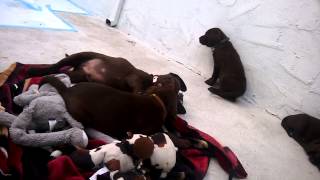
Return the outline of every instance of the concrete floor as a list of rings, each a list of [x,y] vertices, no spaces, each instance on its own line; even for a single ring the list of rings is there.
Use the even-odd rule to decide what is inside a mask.
[[[94,51],[106,54],[112,56],[120,56],[126,58],[137,67],[150,73],[159,74],[174,72],[180,75],[187,84],[188,90],[185,94],[185,106],[187,110],[187,115],[183,116],[190,124],[217,138],[222,144],[230,147],[236,154],[249,174],[248,179],[281,180],[313,180],[320,179],[320,174],[316,168],[310,164],[305,154],[300,146],[287,135],[280,125],[281,120],[274,117],[261,110],[241,101],[236,103],[227,102],[216,96],[209,93],[207,85],[203,82],[205,79],[189,70],[182,65],[168,59],[158,54],[150,48],[145,46],[134,38],[106,26],[103,19],[92,17],[68,14],[60,14],[75,26],[78,32],[58,31],[14,28],[0,29],[0,71],[7,67],[11,63],[16,61],[24,63],[53,63],[63,58],[65,53],[71,54],[83,51]],[[213,160],[210,164],[206,179],[227,179],[228,175],[224,173],[217,163]]]

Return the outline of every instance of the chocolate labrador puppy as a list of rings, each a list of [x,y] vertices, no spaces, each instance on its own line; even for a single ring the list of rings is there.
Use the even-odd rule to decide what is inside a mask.
[[[308,155],[309,156],[309,160],[320,169],[320,120],[309,115],[305,114],[299,114],[295,115],[291,115],[284,118],[281,124],[284,129],[285,129],[289,136],[296,140],[304,149]]]
[[[213,73],[211,78],[205,81],[210,86],[209,91],[231,101],[235,101],[237,97],[243,95],[246,89],[246,80],[245,76],[244,69],[239,56],[237,52],[234,48],[228,37],[218,28],[212,28],[207,31],[204,35],[199,38],[200,43],[209,47],[212,48],[214,63]]]
[[[31,68],[27,71],[29,76],[42,76],[50,74],[58,73],[61,68],[66,67],[71,67],[74,69],[65,73],[70,77],[72,83],[87,82],[95,82],[104,84],[117,89],[138,94],[143,92],[155,82],[158,76],[154,76],[145,72],[134,67],[130,62],[123,58],[107,56],[103,54],[92,52],[81,52],[67,56],[63,59],[56,63],[44,68]],[[187,88],[184,82],[177,74],[171,73],[179,82],[181,91],[186,91]],[[178,104],[179,112],[184,113],[186,112],[182,104],[182,98],[179,98]]]
[[[177,97],[180,86],[178,80],[171,74],[159,76],[157,82],[145,90],[145,94],[136,94],[123,91],[98,83],[88,82],[81,82],[70,88],[68,88],[58,79],[52,76],[46,76],[41,83],[49,83],[56,88],[63,98],[66,104],[66,107],[69,113],[86,127],[91,127],[116,138],[120,139],[126,136],[127,132],[139,133],[149,135],[160,131],[162,126],[166,123],[167,127],[172,127],[174,120],[175,122],[177,111]]]

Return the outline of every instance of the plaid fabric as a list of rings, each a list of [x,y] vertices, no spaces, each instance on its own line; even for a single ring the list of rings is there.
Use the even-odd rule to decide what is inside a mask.
[[[7,151],[0,150],[0,179],[7,180],[17,180],[22,179],[23,170],[21,161],[22,153],[22,149],[11,141],[8,137],[1,135],[0,136],[0,149],[4,149]]]
[[[1,73],[0,74],[0,79],[6,79],[5,84],[4,82],[0,88],[0,102],[7,112],[14,114],[16,114],[20,113],[22,109],[18,106],[15,105],[12,100],[16,95],[20,94],[23,90],[25,80],[28,78],[27,73],[28,69],[31,67],[43,67],[43,65],[27,65],[19,63],[14,63],[8,69]],[[15,67],[12,71],[11,67]],[[10,71],[7,70],[10,69]]]
[[[221,167],[230,175],[230,178],[234,177],[239,178],[246,178],[247,174],[245,170],[240,162],[234,153],[227,147],[220,144],[216,139],[209,135],[191,126],[184,120],[178,117],[176,120],[175,127],[180,134],[184,137],[188,138],[192,137],[203,139],[209,143],[209,148],[201,150],[195,149],[190,149],[182,151],[182,155],[183,155],[192,162],[195,167],[196,171],[200,176],[196,179],[201,179],[205,176],[210,158],[216,158]]]
[[[179,150],[178,153],[179,161],[176,167],[183,169],[187,172],[189,179],[202,180],[206,174],[209,164],[211,158],[216,158],[221,166],[230,176],[230,178],[234,177],[239,178],[247,178],[247,173],[236,156],[229,148],[221,145],[215,138],[193,127],[188,125],[186,121],[178,117],[175,125],[176,129],[183,137],[190,138],[190,137],[201,138],[209,143],[209,148],[204,150],[200,149],[189,149]],[[43,65],[35,65],[16,63],[15,69],[11,73],[4,84],[0,88],[0,101],[8,113],[19,113],[12,100],[14,96],[20,94],[27,87],[34,83],[36,84],[40,82],[41,78],[33,78],[26,81],[28,77],[27,71],[31,67],[43,67]],[[80,172],[79,170],[69,157],[65,156],[62,156],[54,160],[53,160],[48,163],[49,173],[49,179],[68,179],[81,180],[89,177],[88,174],[92,174],[94,172]],[[18,148],[16,157],[11,157],[9,153],[9,158],[13,159],[12,162],[17,172],[22,173],[22,167],[19,158],[21,158],[21,152]],[[2,157],[0,153],[0,162],[2,162]],[[88,149],[95,148],[89,146]],[[2,169],[3,171],[7,171],[7,169]]]

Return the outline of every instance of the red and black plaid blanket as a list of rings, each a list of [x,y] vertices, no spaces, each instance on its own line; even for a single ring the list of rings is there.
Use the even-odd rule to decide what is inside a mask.
[[[76,180],[88,179],[94,172],[84,172],[77,168],[77,167],[67,155],[64,155],[54,159],[50,159],[48,155],[40,149],[36,149],[25,147],[21,147],[11,142],[9,137],[2,135],[0,130],[0,179],[24,179],[32,177],[34,179],[71,180],[69,179]],[[240,178],[247,178],[247,173],[236,156],[229,148],[220,144],[215,138],[191,126],[185,121],[178,117],[175,124],[176,129],[182,136],[189,137],[196,134],[201,138],[209,143],[209,149],[185,149],[177,151],[182,160],[183,161],[179,161],[184,168],[190,171],[187,179],[194,179],[198,180],[203,179],[206,174],[210,161],[213,157],[218,161],[220,165],[229,175],[230,179],[233,177]],[[13,103],[13,97],[21,93],[33,83],[37,84],[42,78],[29,78],[27,72],[30,67],[40,67],[44,65],[36,65],[16,63],[7,68],[7,70],[0,74],[0,102],[7,112],[14,114],[19,114],[22,109]],[[90,149],[94,148],[106,143],[98,140],[90,140],[89,144],[87,148]],[[2,148],[7,150],[7,154],[1,151]],[[40,158],[42,154],[44,158]]]

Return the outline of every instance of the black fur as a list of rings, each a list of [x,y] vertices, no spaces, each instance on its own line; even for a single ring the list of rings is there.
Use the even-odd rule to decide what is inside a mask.
[[[77,166],[78,167],[85,170],[90,170],[94,168],[95,166],[96,165],[92,162],[91,157],[89,153],[89,150],[77,150],[70,154],[70,156],[69,156]]]
[[[199,38],[200,43],[214,49],[213,54],[214,65],[212,77],[204,82],[211,86],[209,91],[231,101],[235,101],[237,97],[243,95],[246,89],[246,81],[244,69],[239,56],[229,39],[219,28],[212,28],[207,31],[204,35]]]
[[[308,155],[309,157],[310,162],[312,163],[320,169],[320,120],[316,118],[306,114],[297,114],[295,115],[291,115],[284,118],[281,123],[282,127],[285,129],[289,136],[296,140],[303,148]]]

